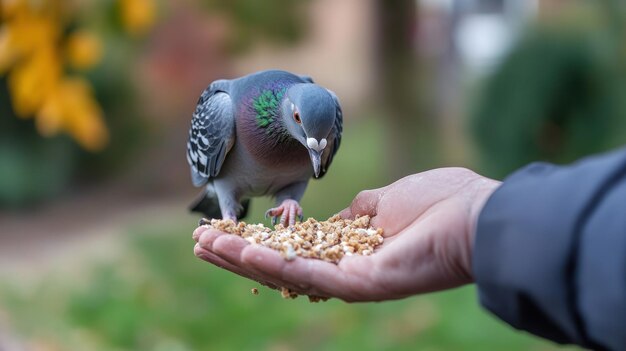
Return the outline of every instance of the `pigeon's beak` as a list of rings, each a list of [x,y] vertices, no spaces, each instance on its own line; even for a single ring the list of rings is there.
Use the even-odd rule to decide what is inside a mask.
[[[321,163],[321,156],[327,144],[327,140],[324,138],[318,141],[317,139],[313,138],[307,138],[306,142],[314,170],[315,177],[318,178],[320,173]]]
[[[315,150],[309,149],[308,149],[311,160],[313,166],[315,178],[318,178],[320,173],[321,165],[321,152]]]

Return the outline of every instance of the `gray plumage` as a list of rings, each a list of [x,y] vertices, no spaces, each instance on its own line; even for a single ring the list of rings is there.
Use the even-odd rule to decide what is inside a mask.
[[[315,84],[310,77],[296,75],[283,71],[272,70],[260,72],[232,80],[219,80],[212,83],[201,95],[193,115],[187,148],[187,158],[191,169],[192,181],[195,186],[204,186],[205,190],[192,209],[212,218],[241,218],[247,210],[247,202],[250,197],[270,195],[275,197],[278,207],[271,209],[267,212],[274,217],[281,215],[281,222],[294,223],[296,215],[301,216],[302,211],[298,204],[312,175],[320,177],[326,173],[340,145],[342,129],[342,112],[337,98],[334,93]]]

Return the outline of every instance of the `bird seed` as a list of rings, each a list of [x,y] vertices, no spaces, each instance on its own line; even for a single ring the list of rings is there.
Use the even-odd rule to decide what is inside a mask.
[[[286,227],[279,224],[273,230],[261,224],[247,224],[243,222],[236,223],[231,220],[221,220],[213,219],[204,221],[205,226],[224,232],[240,236],[252,244],[259,244],[278,251],[288,262],[298,257],[319,259],[337,264],[344,256],[361,255],[371,255],[376,247],[383,243],[383,229],[370,227],[370,216],[358,216],[353,220],[341,218],[338,214],[325,221],[318,221],[312,218]]]
[[[373,254],[376,247],[383,243],[383,229],[370,227],[370,216],[358,216],[353,220],[341,218],[338,214],[325,221],[320,222],[312,218],[300,223],[286,227],[279,224],[273,230],[261,224],[247,224],[243,222],[236,223],[231,220],[201,220],[204,226],[224,232],[240,236],[252,244],[259,244],[278,251],[285,260],[290,261],[298,257],[319,259],[336,264],[345,256],[360,255],[367,256]],[[293,299],[297,297],[297,293],[285,287],[280,288],[282,297],[286,299]],[[327,301],[326,297],[310,295],[309,302]],[[252,293],[257,294],[259,290],[253,289]]]

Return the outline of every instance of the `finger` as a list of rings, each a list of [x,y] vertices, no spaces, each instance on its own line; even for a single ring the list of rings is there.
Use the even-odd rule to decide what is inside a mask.
[[[280,286],[280,285],[262,278],[252,270],[247,267],[241,262],[240,257],[241,250],[249,244],[246,240],[238,236],[225,233],[215,230],[207,230],[201,236],[197,246],[207,252],[202,252],[204,255],[213,260],[206,260],[212,263],[219,262],[220,266],[242,276],[262,282],[264,281],[275,286]]]
[[[203,260],[241,276],[250,279],[254,280],[260,283],[273,289],[277,289],[277,286],[263,279],[257,275],[250,271],[247,271],[228,262],[223,259],[217,255],[209,251],[204,249],[197,243],[194,247],[194,252],[195,256]]]
[[[210,250],[222,258],[234,265],[238,266],[242,266],[241,259],[240,259],[243,248],[250,244],[249,242],[242,238],[238,236],[234,235],[223,235],[216,238],[213,242],[212,246]]]
[[[251,247],[255,247],[258,245],[250,245],[247,241],[240,237],[232,235],[218,237],[213,244],[212,252],[230,264],[237,267],[241,270],[246,272],[250,275],[255,275],[261,277],[261,279],[271,282],[278,286],[285,286],[290,287],[285,282],[281,281],[279,276],[268,275],[263,272],[259,272],[247,262],[242,259],[244,249]],[[285,260],[277,252],[268,248],[260,247],[265,250],[259,250],[255,258],[260,261],[265,260],[270,260],[274,259]]]
[[[377,227],[382,227],[381,219],[377,217],[379,211],[378,207],[383,196],[387,188],[380,188],[378,189],[361,191],[354,199],[349,207],[343,210],[339,214],[339,216],[344,219],[353,219],[358,215],[360,216],[367,215],[371,217],[370,225]]]
[[[260,246],[247,244],[249,242],[237,237],[232,238],[224,237],[217,240],[214,244],[212,253],[231,267],[235,267],[230,271],[237,272],[241,275],[248,277],[255,276],[257,281],[263,281],[275,287],[285,287],[300,294],[307,292],[295,286],[291,282],[281,279],[281,277],[257,270],[249,262],[242,259],[246,251],[253,247],[257,248],[253,253],[253,260],[260,261],[285,261],[277,252],[268,248]]]
[[[352,287],[353,283],[353,277],[347,275],[335,264],[320,260],[314,259],[297,258],[291,261],[287,261],[276,253],[266,252],[266,248],[251,245],[242,252],[241,261],[254,268],[254,270],[266,277],[271,277],[280,281],[287,286],[293,286],[295,291],[302,291],[310,295],[317,295],[331,297],[337,297],[347,300],[353,300],[355,295]]]
[[[362,215],[366,215],[375,216],[377,212],[377,208],[381,193],[380,188],[375,190],[370,190],[360,191],[354,199],[350,206],[350,216]]]
[[[250,245],[243,250],[242,255],[242,262],[248,267],[261,277],[282,287],[285,287],[298,294],[330,297],[332,296],[315,287],[305,284],[299,284],[288,276],[283,276],[281,269],[260,269],[257,267],[273,267],[280,266],[285,263],[290,263],[294,261],[287,262],[278,252],[265,247],[254,245]]]
[[[199,239],[202,234],[203,233],[208,230],[211,229],[205,226],[198,226],[194,231],[192,235],[192,237],[194,240],[194,241],[198,242]]]
[[[248,267],[242,264],[238,257],[237,250],[249,244],[246,241],[239,237],[213,230],[205,233],[201,238],[194,251],[198,257],[241,276],[254,280],[273,289],[278,289],[278,287],[284,286],[284,284],[267,279]],[[225,237],[221,244],[218,244],[216,252],[208,250],[214,250],[214,241],[221,237]],[[220,256],[220,254],[225,255],[225,257]]]
[[[350,207],[348,207],[339,212],[339,216],[344,219],[350,219],[354,218]]]
[[[200,246],[201,247],[207,250],[211,251],[214,242],[218,237],[226,235],[231,235],[214,229],[208,228],[206,229],[208,230],[203,231],[200,236],[197,242]]]
[[[202,252],[210,263],[219,262],[221,267],[240,275],[275,287],[286,287],[291,289],[297,291],[289,282],[282,281],[276,277],[258,272],[252,267],[246,263],[242,262],[241,257],[242,250],[251,245],[244,239],[238,236],[229,234],[214,230],[207,230],[201,236],[197,245],[209,254]],[[278,253],[270,249],[265,248],[270,254],[275,254],[279,259],[284,260]]]

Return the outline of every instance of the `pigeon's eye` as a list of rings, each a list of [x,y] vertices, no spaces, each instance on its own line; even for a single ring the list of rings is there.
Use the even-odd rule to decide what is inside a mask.
[[[295,113],[294,111],[293,117],[295,121],[299,124],[303,123],[301,121],[300,114],[296,111]]]

